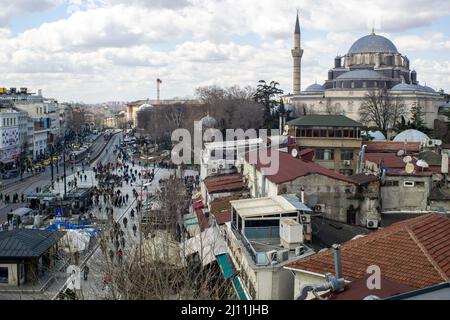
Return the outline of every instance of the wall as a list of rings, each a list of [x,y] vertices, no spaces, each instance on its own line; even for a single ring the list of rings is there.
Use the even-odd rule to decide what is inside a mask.
[[[430,191],[431,177],[416,177],[388,176],[386,178],[386,182],[391,181],[398,181],[398,186],[387,186],[385,185],[381,187],[381,195],[382,211],[413,210],[411,211],[422,210],[427,210],[427,201]],[[424,186],[404,187],[404,181],[424,182]]]
[[[295,272],[294,287],[294,300],[301,292],[301,290],[304,286],[309,285],[317,285],[326,284],[325,277],[323,276],[316,275],[302,272],[298,271],[293,271]],[[315,298],[314,297],[312,293],[308,294],[307,300]]]
[[[17,264],[0,264],[0,267],[4,267],[8,268],[8,280],[9,280],[8,284],[0,284],[0,286],[7,286],[5,285],[12,286],[18,286],[18,268]]]
[[[325,204],[325,209],[324,216],[330,219],[343,222],[347,222],[347,210],[352,204],[355,208],[359,207],[359,201],[348,199],[349,198],[355,196],[357,190],[356,185],[317,174],[312,174],[307,176],[301,177],[293,181],[282,184],[278,186],[278,190],[279,194],[295,194],[301,199],[301,187],[305,188],[305,203],[311,207],[317,204]]]

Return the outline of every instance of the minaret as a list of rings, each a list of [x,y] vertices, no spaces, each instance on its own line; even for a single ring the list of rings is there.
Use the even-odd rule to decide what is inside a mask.
[[[301,61],[304,51],[301,47],[301,33],[298,12],[297,10],[297,15],[294,36],[294,48],[292,49],[293,65],[293,94],[296,95],[300,94],[301,90]]]

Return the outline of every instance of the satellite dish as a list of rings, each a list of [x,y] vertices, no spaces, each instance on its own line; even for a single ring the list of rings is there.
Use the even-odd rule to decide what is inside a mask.
[[[418,160],[416,164],[418,166],[422,168],[428,168],[429,166],[429,165],[426,161],[422,160]]]
[[[404,150],[400,150],[397,152],[397,156],[402,157],[405,155],[405,151]]]
[[[414,172],[414,168],[415,169],[413,164],[412,163],[408,163],[405,168],[405,172],[409,174],[411,174]]]
[[[299,153],[298,150],[299,149],[292,149],[291,153],[292,157],[297,158]]]
[[[407,164],[408,163],[412,162],[412,157],[411,156],[407,156],[403,158],[403,162]]]

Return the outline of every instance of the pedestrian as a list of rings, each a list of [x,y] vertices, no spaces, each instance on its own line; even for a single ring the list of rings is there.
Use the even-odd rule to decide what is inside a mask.
[[[118,258],[120,264],[121,262],[122,264],[123,257],[123,253],[122,249],[120,249],[116,252],[118,253],[116,254]]]
[[[125,216],[123,219],[123,224],[126,230],[127,226],[128,220]]]
[[[133,208],[130,212],[130,217],[133,221],[135,217],[135,212]]]
[[[88,265],[86,265],[83,270],[83,275],[84,281],[87,281],[89,272],[89,268]]]
[[[133,232],[135,237],[137,237],[137,227],[134,223],[132,228],[133,230]]]

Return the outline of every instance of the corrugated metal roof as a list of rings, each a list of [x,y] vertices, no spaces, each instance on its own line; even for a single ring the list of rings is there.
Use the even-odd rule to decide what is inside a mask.
[[[0,258],[16,258],[39,257],[47,251],[52,246],[57,243],[64,234],[63,232],[55,231],[29,230],[30,229],[19,229],[11,231],[4,231],[0,232]]]
[[[277,196],[262,198],[257,198],[232,201],[231,200],[231,204],[241,217],[256,217],[260,216],[281,214],[294,212],[304,209],[299,209],[295,206],[301,206],[297,204],[295,205],[288,200],[289,197],[293,202],[295,195],[292,195],[287,198],[284,196]],[[309,211],[310,209],[305,206]]]

